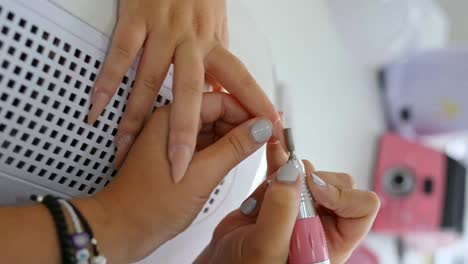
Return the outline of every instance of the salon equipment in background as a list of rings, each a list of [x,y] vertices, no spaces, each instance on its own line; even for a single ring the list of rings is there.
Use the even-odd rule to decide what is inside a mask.
[[[345,47],[355,57],[358,62],[370,66],[381,66],[415,52],[431,49],[445,47],[448,41],[449,26],[447,16],[441,9],[437,1],[427,0],[388,0],[384,1],[366,0],[353,1],[329,0],[327,3],[336,28],[342,39]]]
[[[381,137],[374,177],[374,189],[381,199],[381,207],[374,224],[373,231],[403,237],[408,241],[418,241],[420,246],[435,248],[451,241],[458,237],[463,231],[465,204],[465,192],[466,170],[464,166],[444,154],[414,142],[409,141],[395,134],[386,134]]]
[[[468,65],[468,50],[455,50],[446,49],[424,52],[395,62],[385,67],[381,73],[380,84],[382,88],[384,104],[390,129],[408,138],[452,132],[463,130],[468,130],[468,108],[466,104],[468,100],[468,76],[466,72]]]
[[[291,127],[284,130],[289,157],[288,163],[292,163],[300,171],[301,183],[301,191],[298,217],[295,224],[291,238],[289,258],[289,264],[330,264],[326,238],[322,224],[319,215],[317,214],[311,194],[307,186],[305,171],[302,164],[295,154],[295,149]]]

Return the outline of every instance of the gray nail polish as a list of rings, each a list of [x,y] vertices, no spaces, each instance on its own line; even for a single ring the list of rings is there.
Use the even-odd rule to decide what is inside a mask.
[[[276,179],[280,182],[292,183],[296,182],[297,179],[300,173],[300,172],[295,165],[295,164],[288,162],[288,163],[282,166],[278,171]]]
[[[257,200],[255,198],[251,197],[244,201],[240,207],[240,210],[242,214],[246,215],[250,215],[255,209],[257,204]]]
[[[268,120],[264,119],[260,120],[259,120],[252,125],[251,130],[251,134],[253,139],[258,143],[262,143],[267,141],[272,135],[272,125]]]
[[[312,179],[314,183],[315,184],[320,187],[324,187],[327,186],[327,183],[324,181],[318,176],[314,174],[311,174],[312,178]]]

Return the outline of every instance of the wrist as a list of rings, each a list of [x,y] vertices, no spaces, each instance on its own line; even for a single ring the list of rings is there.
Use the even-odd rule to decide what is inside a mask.
[[[94,233],[94,237],[98,240],[98,245],[102,255],[106,256],[108,263],[129,263],[130,255],[129,242],[126,227],[122,217],[119,216],[119,210],[114,209],[110,202],[100,195],[97,195],[92,197],[81,199],[75,199],[72,201],[81,212],[88,222]]]

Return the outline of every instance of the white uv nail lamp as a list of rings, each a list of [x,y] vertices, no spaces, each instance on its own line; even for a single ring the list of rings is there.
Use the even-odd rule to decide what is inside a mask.
[[[135,77],[135,66],[126,74],[110,104],[94,126],[87,125],[85,120],[89,105],[90,92],[104,59],[115,17],[117,2],[113,0],[94,1],[90,0],[0,0],[0,205],[10,205],[26,203],[30,194],[44,194],[49,193],[67,197],[91,195],[106,185],[116,173],[112,165],[114,154],[113,139]],[[236,208],[263,176],[263,150],[254,154],[234,169],[216,188],[192,225],[184,232],[164,245],[140,263],[190,263],[209,241],[214,227],[227,213]],[[270,59],[266,43],[252,27],[252,20],[245,15],[245,10],[235,1],[228,3],[231,23],[231,49],[243,60],[269,96],[273,94],[273,82]],[[170,71],[155,102],[155,108],[171,103],[172,71]],[[249,38],[249,44],[243,43],[245,38]]]

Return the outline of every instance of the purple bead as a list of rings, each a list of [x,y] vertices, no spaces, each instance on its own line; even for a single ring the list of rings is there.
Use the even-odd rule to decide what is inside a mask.
[[[77,233],[72,236],[72,241],[74,246],[79,249],[85,248],[88,246],[90,239],[89,234],[84,232],[85,233]]]

